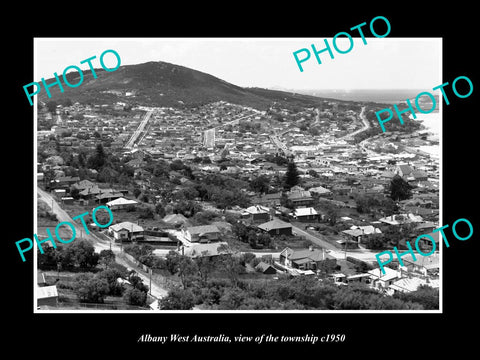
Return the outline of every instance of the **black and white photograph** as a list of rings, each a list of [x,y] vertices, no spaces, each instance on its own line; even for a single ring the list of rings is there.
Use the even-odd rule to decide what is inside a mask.
[[[442,41],[438,38],[342,37],[332,39],[304,38],[145,38],[141,39],[35,38],[35,78],[42,80],[29,88],[36,92],[36,237],[36,311],[429,311],[441,311],[441,220],[440,203],[442,92],[434,87],[442,84]],[[301,61],[315,51],[322,61]],[[351,48],[350,53],[333,53],[337,49]],[[392,119],[384,122],[381,113],[391,114]],[[328,50],[319,53],[319,43]]]

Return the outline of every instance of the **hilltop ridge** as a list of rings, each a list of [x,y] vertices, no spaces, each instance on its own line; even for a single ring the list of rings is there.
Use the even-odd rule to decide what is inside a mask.
[[[107,72],[102,69],[95,69],[98,78],[93,78],[91,71],[84,71],[84,80],[80,87],[72,88],[64,85],[64,93],[61,93],[57,85],[49,89],[52,94],[51,100],[61,102],[67,98],[84,103],[102,104],[123,101],[134,105],[157,106],[188,107],[197,106],[221,100],[236,104],[249,106],[260,109],[266,109],[274,102],[281,103],[285,102],[303,106],[315,106],[322,100],[318,97],[283,91],[257,88],[246,88],[235,85],[209,74],[186,67],[161,61],[151,61],[146,63],[131,65],[124,65],[114,72]],[[69,82],[76,83],[79,77],[78,73],[72,72],[67,75]],[[43,90],[39,95],[39,99],[45,102],[50,100]],[[52,83],[54,78],[46,80],[47,84]]]

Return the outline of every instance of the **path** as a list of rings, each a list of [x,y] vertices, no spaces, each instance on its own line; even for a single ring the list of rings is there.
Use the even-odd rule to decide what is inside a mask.
[[[143,120],[140,123],[138,127],[132,135],[128,142],[126,143],[125,148],[129,149],[133,148],[135,143],[137,139],[142,133],[144,131],[145,127],[154,111],[152,110],[148,110],[144,116]]]
[[[294,234],[303,236],[308,240],[319,246],[321,248],[328,250],[338,250],[338,248],[327,241],[321,238],[321,236],[315,236],[301,229],[293,224],[291,224],[292,226],[292,230]]]
[[[370,128],[370,124],[366,118],[364,114],[366,108],[367,107],[363,106],[360,114],[360,118],[364,125],[365,126],[361,129],[357,130],[352,133],[339,138],[339,140],[342,139],[352,137],[356,135],[369,129]]]

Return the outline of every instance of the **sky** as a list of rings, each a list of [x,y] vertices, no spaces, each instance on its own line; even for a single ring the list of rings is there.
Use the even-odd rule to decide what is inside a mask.
[[[99,57],[105,50],[113,49],[121,56],[121,65],[141,64],[150,61],[163,61],[184,66],[210,74],[233,84],[244,87],[284,88],[301,90],[306,89],[422,89],[429,90],[442,83],[442,38],[391,38],[387,37],[383,38],[366,38],[367,44],[363,44],[362,39],[353,37],[353,47],[350,52],[343,54],[338,53],[332,48],[335,59],[331,59],[327,52],[320,54],[322,64],[318,64],[310,44],[313,44],[319,50],[325,47],[323,37],[309,38],[36,38],[34,44],[34,81],[52,78],[55,71],[60,77],[67,66],[75,65],[88,70],[88,64],[80,65],[81,61],[94,56],[98,57],[91,62],[95,68],[100,68]],[[303,48],[309,49],[311,57],[301,64],[304,71],[301,73],[292,53]],[[106,65],[113,67],[117,64],[114,55],[108,52],[104,59]],[[348,49],[349,45],[347,38],[338,37],[337,42],[338,49]],[[328,42],[332,45],[332,38],[327,38]],[[299,57],[306,56],[304,51]]]

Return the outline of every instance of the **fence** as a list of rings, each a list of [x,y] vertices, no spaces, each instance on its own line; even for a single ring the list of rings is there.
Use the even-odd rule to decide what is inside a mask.
[[[174,276],[170,277],[163,276],[160,269],[151,269],[147,266],[139,261],[131,255],[127,253],[123,252],[121,255],[127,260],[134,264],[148,274],[152,271],[151,278],[152,276],[152,281],[167,289],[180,285],[180,280]]]
[[[151,309],[143,307],[135,306],[131,305],[113,304],[88,303],[76,303],[78,304],[73,304],[71,305],[76,306],[87,309],[104,310],[135,310],[150,311]]]

